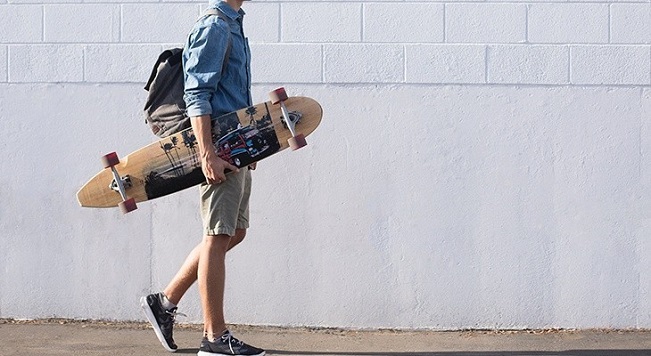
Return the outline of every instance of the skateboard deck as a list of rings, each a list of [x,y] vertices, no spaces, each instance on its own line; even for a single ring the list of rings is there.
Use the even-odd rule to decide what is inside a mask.
[[[182,131],[154,142],[120,159],[114,152],[103,157],[105,168],[89,180],[77,193],[78,202],[83,207],[103,208],[120,207],[124,213],[136,209],[135,203],[162,197],[205,182],[198,153],[197,141],[191,127]],[[220,116],[213,120],[213,139],[218,155],[223,159],[238,167],[245,167],[290,147],[297,149],[305,145],[305,138],[316,129],[322,119],[322,108],[315,100],[305,97],[287,97],[281,87],[281,98],[276,98],[271,92],[272,100]]]

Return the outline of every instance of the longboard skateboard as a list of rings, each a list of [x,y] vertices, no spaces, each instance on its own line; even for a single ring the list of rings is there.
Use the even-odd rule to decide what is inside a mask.
[[[103,208],[118,207],[125,213],[136,210],[136,203],[157,198],[183,190],[205,181],[199,157],[196,138],[191,128],[182,131],[154,142],[120,159],[114,151],[102,157],[103,169],[86,183],[77,193],[78,202],[83,207]],[[238,167],[244,167],[290,147],[295,150],[306,145],[305,137],[312,133],[320,123],[322,116],[322,108],[315,100],[305,97],[287,97],[284,88],[279,88],[270,93],[271,101],[259,104],[223,115],[213,120],[213,139],[218,154],[221,158]]]

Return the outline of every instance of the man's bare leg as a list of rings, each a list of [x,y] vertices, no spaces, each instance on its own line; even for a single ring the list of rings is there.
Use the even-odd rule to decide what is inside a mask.
[[[174,304],[178,304],[183,296],[197,279],[200,252],[203,242],[195,247],[190,253],[181,267],[175,276],[168,285],[163,292],[170,302]],[[243,241],[246,235],[246,229],[237,229],[235,235],[230,240],[228,251],[229,251]]]
[[[214,236],[205,236],[200,250],[197,273],[199,290],[204,318],[204,334],[211,340],[222,335],[226,328],[224,313],[225,268],[225,256],[231,241],[231,236],[227,235],[218,235]]]

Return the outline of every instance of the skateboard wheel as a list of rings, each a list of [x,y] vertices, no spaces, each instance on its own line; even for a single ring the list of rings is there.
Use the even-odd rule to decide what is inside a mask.
[[[288,97],[284,88],[285,87],[280,87],[270,92],[269,95],[271,101],[274,105],[279,103],[288,99]]]
[[[297,150],[301,148],[306,146],[307,144],[305,137],[303,134],[298,134],[297,136],[293,137],[288,140],[289,145],[292,150]]]
[[[126,200],[119,203],[118,205],[123,214],[126,214],[137,209],[137,206],[134,198],[131,198]]]
[[[119,164],[120,161],[116,152],[112,152],[102,157],[102,163],[104,166],[104,168],[109,168],[118,164]]]

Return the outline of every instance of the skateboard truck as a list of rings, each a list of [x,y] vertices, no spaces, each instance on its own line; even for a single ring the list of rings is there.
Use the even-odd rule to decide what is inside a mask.
[[[123,190],[125,190],[132,187],[133,185],[131,181],[131,177],[128,175],[120,178],[121,183],[123,188]],[[110,188],[111,189],[117,192],[120,192],[120,185],[116,179],[114,179],[109,186]]]
[[[288,141],[289,145],[292,150],[296,150],[301,148],[307,145],[304,134],[297,134],[295,129],[295,125],[298,120],[294,121],[284,102],[288,97],[284,88],[281,87],[274,90],[269,93],[270,98],[273,105],[280,104],[281,109],[284,119],[284,121],[292,136]]]
[[[118,206],[124,215],[125,214],[137,209],[136,203],[134,198],[128,198],[126,194],[126,188],[131,187],[131,180],[129,176],[124,177],[120,177],[115,166],[120,163],[117,153],[113,152],[102,157],[102,162],[105,168],[110,168],[112,172],[114,179],[110,185],[109,188],[120,193],[123,201],[118,204]]]
[[[290,120],[294,125],[298,124],[302,117],[302,113],[301,113],[297,111],[290,111],[289,114]],[[281,118],[281,122],[282,122],[284,127],[287,128],[288,128],[288,126],[284,116]]]

